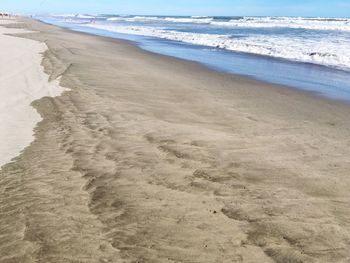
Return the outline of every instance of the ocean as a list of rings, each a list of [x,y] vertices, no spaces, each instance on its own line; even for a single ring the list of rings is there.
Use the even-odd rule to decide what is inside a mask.
[[[350,18],[316,18],[294,17],[215,17],[205,16],[201,17],[179,16],[139,16],[99,14],[99,15],[63,14],[58,15],[43,15],[35,17],[45,22],[83,32],[129,40],[146,50],[183,59],[194,61],[223,72],[242,75],[267,82],[305,90],[326,97],[339,100],[350,101]]]

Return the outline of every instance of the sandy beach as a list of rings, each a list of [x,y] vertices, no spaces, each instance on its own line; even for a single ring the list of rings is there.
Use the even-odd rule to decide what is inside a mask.
[[[33,87],[42,81],[44,90],[51,85],[69,89],[58,97],[37,96],[32,104],[41,117],[33,117],[34,123],[40,121],[35,128],[35,139],[14,161],[3,166],[0,172],[0,262],[41,262],[46,263],[75,262],[318,262],[350,262],[350,161],[350,106],[292,89],[268,84],[238,76],[215,72],[197,64],[146,52],[127,42],[70,31],[23,18],[21,22],[0,26],[0,48],[7,32],[18,35],[9,37],[13,49],[15,45],[34,56],[27,72],[34,81],[28,86]],[[23,83],[18,63],[7,64],[12,83]],[[45,74],[41,71],[39,52],[44,52],[42,63]],[[8,48],[0,51],[1,57],[8,53]]]

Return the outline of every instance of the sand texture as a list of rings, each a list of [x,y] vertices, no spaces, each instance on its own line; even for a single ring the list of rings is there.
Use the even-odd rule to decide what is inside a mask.
[[[9,27],[21,27],[41,33],[28,33],[24,37],[45,42],[49,49],[45,53],[43,64],[52,81],[60,78],[60,85],[71,90],[56,98],[47,97],[36,101],[34,105],[43,118],[35,130],[35,141],[12,163],[4,166],[0,174],[0,262],[43,263],[84,262],[248,262],[350,262],[350,106],[323,99],[298,91],[266,84],[236,76],[213,72],[196,64],[145,52],[125,42],[73,32],[31,21]]]

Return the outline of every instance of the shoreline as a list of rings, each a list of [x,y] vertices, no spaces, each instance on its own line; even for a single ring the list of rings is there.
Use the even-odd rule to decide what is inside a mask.
[[[46,22],[39,19],[35,19],[36,21],[52,26],[60,28],[67,31],[90,35],[96,36],[98,37],[114,39],[131,45],[147,53],[162,57],[162,56],[170,58],[188,62],[193,63],[210,71],[214,71],[220,74],[226,74],[238,77],[244,79],[248,80],[255,81],[264,85],[277,87],[278,88],[282,88],[291,89],[305,94],[309,96],[311,95],[324,100],[338,102],[343,104],[350,105],[350,98],[343,98],[339,95],[331,95],[321,91],[309,90],[305,87],[301,88],[296,85],[292,85],[277,83],[270,80],[260,78],[257,76],[232,72],[198,61],[184,58],[176,57],[176,56],[150,50],[146,48],[141,47],[142,42],[138,42],[137,40],[130,40],[125,38],[109,36],[102,34],[88,32],[82,31],[78,29],[69,28],[68,26],[61,26]],[[294,61],[282,58],[265,56],[263,55],[240,52],[227,50],[222,50],[222,52],[231,52],[237,54],[242,54],[254,57],[261,58],[269,59],[277,61],[283,61],[292,64],[311,66],[323,68],[332,71],[337,71],[345,73],[350,73],[348,71],[341,69],[334,68],[319,64],[315,64],[307,62],[302,62]],[[201,47],[199,46],[188,43],[179,42],[179,43],[189,45],[193,45],[194,48]]]
[[[189,61],[194,61],[206,66],[212,70],[224,72],[256,79],[263,82],[311,92],[326,98],[349,102],[350,100],[349,85],[347,81],[349,74],[344,71],[325,67],[320,65],[300,63],[281,59],[221,50],[220,49],[215,52],[201,50],[200,46],[193,45],[179,42],[163,43],[163,40],[159,39],[115,33],[91,28],[82,26],[66,25],[57,22],[57,25],[70,30],[89,33],[94,35],[103,36],[135,42],[137,46],[149,52],[161,54],[175,57]],[[285,72],[290,72],[291,78],[286,78]],[[46,22],[52,24],[56,23],[48,19]],[[265,70],[264,67],[271,68],[272,71]],[[40,19],[45,21],[45,18],[38,18]],[[309,72],[305,76],[305,72]]]
[[[60,76],[60,85],[71,90],[56,98],[44,98],[33,103],[43,118],[35,130],[35,141],[12,163],[5,165],[0,172],[1,216],[0,260],[19,262],[177,262],[182,261],[195,262],[336,262],[348,260],[350,231],[349,187],[348,139],[350,135],[349,106],[342,103],[306,95],[302,92],[228,74],[215,72],[195,63],[148,52],[119,40],[70,31],[35,21],[24,20],[24,24],[17,26],[41,33],[24,35],[48,45],[42,64],[52,80]]]

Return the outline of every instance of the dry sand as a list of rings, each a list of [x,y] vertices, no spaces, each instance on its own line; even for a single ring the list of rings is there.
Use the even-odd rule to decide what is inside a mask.
[[[47,48],[45,44],[28,39],[21,39],[9,35],[14,34],[26,33],[27,31],[19,29],[7,29],[0,26],[0,127],[0,138],[2,138],[0,145],[0,167],[4,164],[9,162],[12,158],[17,156],[22,149],[29,145],[33,138],[33,129],[37,122],[41,120],[40,115],[30,105],[33,100],[39,99],[45,96],[58,96],[62,91],[57,81],[48,82],[49,75],[44,74],[41,64],[42,58],[42,54]],[[0,20],[0,25],[12,23],[15,21],[8,19]]]
[[[34,105],[44,119],[35,130],[36,139],[13,163],[6,165],[0,173],[0,262],[262,262],[350,262],[350,161],[350,106],[319,98],[291,89],[269,85],[236,76],[217,73],[192,63],[145,52],[125,42],[73,32],[31,21],[11,27],[22,27],[40,32],[25,37],[45,42],[48,46],[43,63],[52,81],[61,76],[61,85],[72,90],[57,98],[46,98],[36,101]]]

